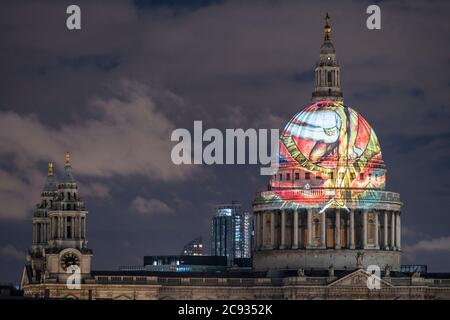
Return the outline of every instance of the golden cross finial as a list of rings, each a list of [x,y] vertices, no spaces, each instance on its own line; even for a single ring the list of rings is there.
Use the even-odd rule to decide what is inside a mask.
[[[70,165],[71,159],[71,157],[70,152],[66,152],[65,160],[65,164],[66,166]]]
[[[50,162],[48,164],[48,176],[53,176],[53,164],[54,163]]]
[[[331,28],[329,24],[330,17],[327,11],[325,18],[326,24],[324,28],[324,35],[325,41],[330,40],[331,36]]]
[[[327,11],[325,18],[325,19],[327,26],[330,19],[330,17]]]

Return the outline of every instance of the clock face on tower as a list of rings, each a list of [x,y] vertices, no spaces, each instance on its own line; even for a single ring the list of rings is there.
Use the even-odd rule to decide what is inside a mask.
[[[65,270],[72,265],[76,265],[78,266],[80,265],[80,261],[79,257],[75,254],[71,252],[68,252],[61,257],[61,262],[60,260],[61,266],[61,267]]]

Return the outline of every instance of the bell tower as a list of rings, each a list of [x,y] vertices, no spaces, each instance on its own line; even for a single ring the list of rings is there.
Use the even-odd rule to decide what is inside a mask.
[[[32,247],[28,256],[28,263],[26,267],[32,275],[33,282],[43,283],[64,282],[76,268],[79,272],[82,279],[90,278],[92,250],[87,248],[86,231],[86,223],[87,211],[84,203],[78,192],[78,185],[72,173],[71,156],[67,151],[65,158],[64,172],[58,182],[53,172],[53,164],[49,162],[47,178],[41,198],[33,217],[33,236]]]
[[[51,161],[48,165],[48,169],[47,176],[43,190],[41,194],[40,202],[36,206],[36,208],[33,214],[32,223],[32,246],[28,256],[28,258],[31,264],[33,272],[33,276],[36,280],[40,281],[42,275],[44,274],[46,265],[45,260],[45,250],[49,248],[49,242],[51,234],[51,227],[49,215],[49,211],[53,205],[54,200],[57,192],[57,181],[53,171],[53,164]]]
[[[327,12],[325,19],[324,34],[324,41],[320,50],[320,57],[315,69],[315,88],[312,94],[312,101],[326,100],[343,101],[343,95],[341,90],[340,71],[340,67],[337,61],[335,49],[331,41],[331,27],[329,23],[330,18]]]

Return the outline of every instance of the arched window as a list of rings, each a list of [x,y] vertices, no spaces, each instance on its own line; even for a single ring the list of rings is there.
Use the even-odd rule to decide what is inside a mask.
[[[67,198],[70,202],[71,199],[71,195],[70,192],[67,192]]]

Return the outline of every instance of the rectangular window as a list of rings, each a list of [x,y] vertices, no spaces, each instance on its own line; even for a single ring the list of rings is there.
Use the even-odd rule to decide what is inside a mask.
[[[310,179],[310,173],[309,172],[305,172],[305,179],[308,180]]]
[[[360,176],[360,180],[364,180],[365,176],[364,178],[364,173],[360,173],[359,178]]]
[[[295,180],[299,180],[300,178],[299,179],[299,174],[297,171],[295,174]]]
[[[282,175],[283,174],[279,174],[279,181],[282,181],[283,180]]]
[[[316,180],[322,180],[322,177],[320,175],[316,175]]]
[[[328,71],[327,75],[328,79],[326,80],[328,80],[328,84],[331,85],[332,81],[332,72],[330,71]]]
[[[329,177],[332,181],[334,178],[334,174],[332,171],[329,176]]]
[[[287,173],[286,178],[287,181],[291,180],[290,179],[290,173]]]

